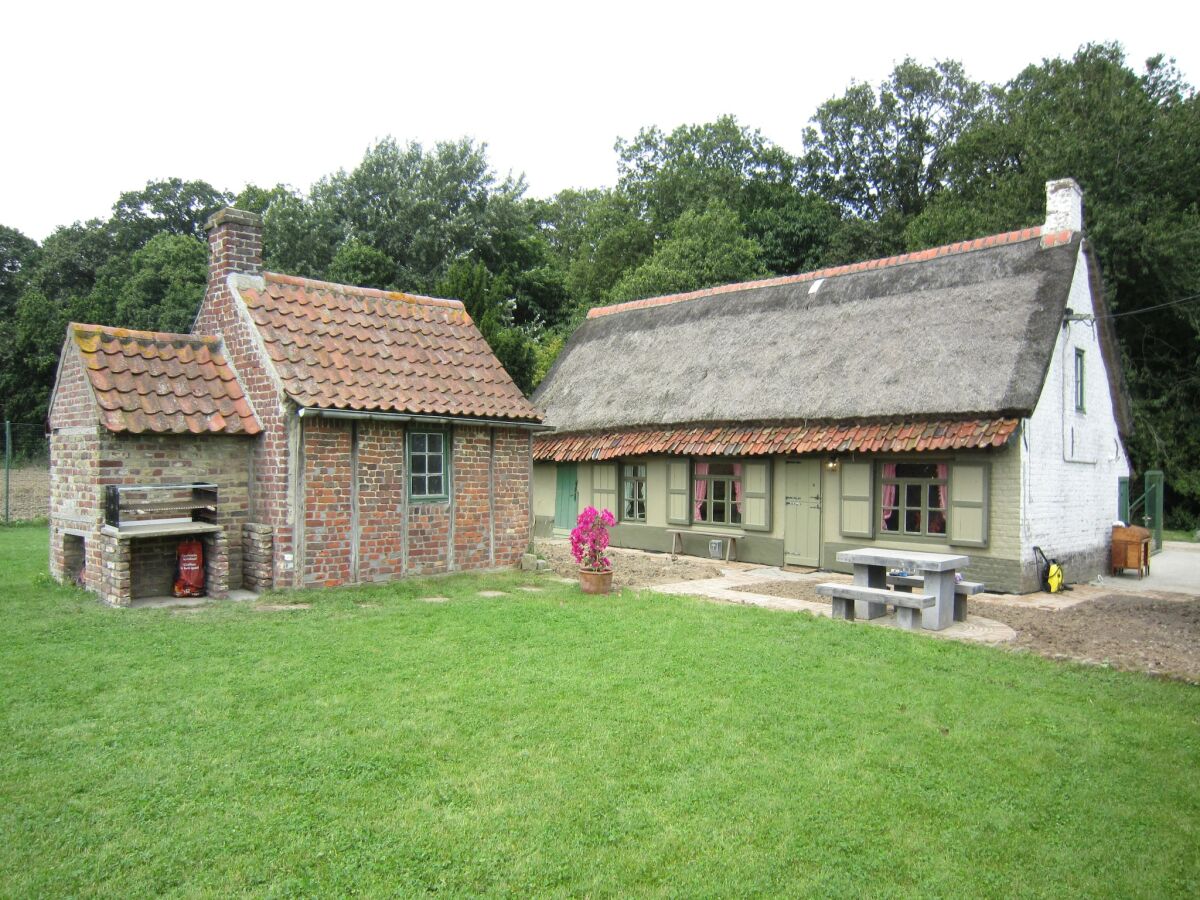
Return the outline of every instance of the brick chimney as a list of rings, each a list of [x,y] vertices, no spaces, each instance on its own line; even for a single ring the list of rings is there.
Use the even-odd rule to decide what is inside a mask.
[[[262,219],[256,214],[230,207],[226,207],[213,214],[204,226],[208,234],[209,256],[209,290],[217,284],[223,284],[230,273],[257,275],[262,274]]]
[[[1077,232],[1083,232],[1083,193],[1078,184],[1071,178],[1047,181],[1046,186],[1047,203],[1046,208],[1046,220],[1043,229],[1043,234],[1051,234],[1066,230]]]

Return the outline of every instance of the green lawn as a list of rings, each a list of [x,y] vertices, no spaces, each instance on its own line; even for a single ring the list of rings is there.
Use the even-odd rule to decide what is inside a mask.
[[[283,596],[314,604],[308,611],[266,612],[227,603],[196,613],[111,610],[45,576],[45,527],[0,529],[0,882],[1,895],[587,894],[1196,896],[1200,891],[1200,690],[1180,684],[800,615],[641,594],[586,599],[576,588],[540,578],[540,595],[514,591],[536,579],[515,573]],[[480,588],[510,589],[506,598],[479,599]],[[453,598],[439,605],[413,599],[433,593]]]

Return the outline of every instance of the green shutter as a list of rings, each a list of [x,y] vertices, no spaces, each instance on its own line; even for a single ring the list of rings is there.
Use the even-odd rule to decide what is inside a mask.
[[[602,511],[606,509],[616,515],[618,508],[617,503],[618,465],[614,463],[603,462],[592,465],[593,489],[593,504],[595,508]]]
[[[953,545],[984,547],[988,544],[989,492],[990,465],[984,463],[955,463],[951,466],[949,486],[949,543]]]
[[[691,521],[690,488],[690,459],[672,459],[667,462],[667,523],[688,525]]]
[[[770,460],[744,461],[742,479],[743,499],[742,525],[745,530],[766,531],[770,529]]]
[[[841,462],[840,467],[840,531],[843,536],[873,538],[875,515],[873,499],[873,477],[872,464],[869,460],[862,462]]]

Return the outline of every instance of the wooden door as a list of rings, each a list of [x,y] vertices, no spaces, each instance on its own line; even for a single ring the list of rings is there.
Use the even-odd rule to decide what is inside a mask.
[[[577,466],[573,463],[559,463],[556,468],[555,529],[569,531],[575,527],[578,516],[578,489]]]
[[[785,563],[806,566],[819,566],[820,544],[821,473],[819,460],[789,460],[785,467]]]

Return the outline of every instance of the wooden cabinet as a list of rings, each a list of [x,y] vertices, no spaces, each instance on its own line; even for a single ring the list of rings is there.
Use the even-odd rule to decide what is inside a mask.
[[[1150,549],[1151,533],[1148,529],[1136,526],[1114,526],[1112,532],[1111,552],[1112,556],[1112,573],[1116,574],[1125,569],[1136,569],[1140,577],[1150,572]]]

